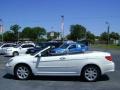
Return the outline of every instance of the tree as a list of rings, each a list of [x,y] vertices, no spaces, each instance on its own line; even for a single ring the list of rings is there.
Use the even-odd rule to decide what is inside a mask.
[[[4,36],[4,41],[8,42],[9,41],[10,42],[11,40],[11,42],[15,41],[14,33],[10,31],[6,31],[3,36]]]
[[[80,39],[85,38],[86,30],[86,28],[84,26],[76,24],[77,25],[71,25],[70,29],[70,33],[69,38],[70,39],[75,41]]]
[[[103,32],[100,36],[99,41],[101,42],[99,43],[109,44],[110,42],[110,34],[107,33],[109,32]]]
[[[34,40],[42,39],[45,34],[46,34],[46,30],[44,28],[38,27],[34,27],[33,29],[32,27],[33,36],[32,36]]]
[[[26,27],[22,30],[22,34],[21,37],[24,38],[29,38],[31,41],[32,39],[33,34],[32,36],[33,33],[32,32],[32,28],[28,27]]]
[[[16,42],[19,38],[18,36],[19,34],[19,30],[21,27],[19,25],[15,24],[16,25],[12,25],[10,28],[10,29],[13,33],[15,37]]]
[[[107,42],[108,38],[108,33],[107,32],[103,32],[100,36],[100,40],[105,41]]]
[[[116,40],[120,39],[119,38],[119,34],[115,32],[111,32],[110,34],[110,38]]]
[[[42,39],[44,37],[42,36],[46,34],[46,30],[44,28],[38,27],[32,27],[34,28],[29,27],[25,27],[22,32],[22,36],[21,34],[22,38],[26,38],[32,40],[33,41],[37,41],[38,39]]]
[[[88,42],[90,43],[94,43],[95,41],[95,35],[93,34],[89,31],[87,31],[86,34],[86,40],[90,41]]]
[[[100,36],[100,41],[103,41],[107,43],[113,43],[112,39],[113,40],[118,40],[119,38],[119,34],[115,32],[111,32],[109,35],[109,36],[108,38],[108,33],[107,32],[103,32]],[[109,41],[108,42],[108,40],[109,40]]]

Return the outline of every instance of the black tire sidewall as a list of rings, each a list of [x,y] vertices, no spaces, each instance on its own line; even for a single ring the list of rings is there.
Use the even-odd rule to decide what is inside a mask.
[[[13,56],[18,56],[19,54],[19,53],[15,51],[14,53],[13,51]]]

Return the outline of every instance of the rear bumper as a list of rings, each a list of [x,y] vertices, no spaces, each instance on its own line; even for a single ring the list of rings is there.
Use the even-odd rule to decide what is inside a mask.
[[[104,74],[108,72],[114,72],[115,70],[115,66],[114,62],[112,62],[108,64],[105,64],[104,68],[103,66],[102,74]]]

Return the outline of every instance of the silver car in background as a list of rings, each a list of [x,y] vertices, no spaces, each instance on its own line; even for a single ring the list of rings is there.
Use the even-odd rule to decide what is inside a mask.
[[[10,47],[15,47],[17,45],[13,43],[4,43],[0,45],[0,54],[5,54],[5,50]]]

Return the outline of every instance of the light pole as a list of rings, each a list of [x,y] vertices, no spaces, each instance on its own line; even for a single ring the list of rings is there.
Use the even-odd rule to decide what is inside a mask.
[[[109,35],[110,31],[110,24],[107,22],[106,21],[107,27],[107,35],[108,33],[107,40],[107,45],[109,45],[109,41],[110,39]]]
[[[2,43],[3,41],[3,22],[1,18],[0,21],[0,31],[2,34]]]
[[[61,40],[62,38],[64,42],[64,16],[62,14],[61,19],[62,19],[61,22]]]

